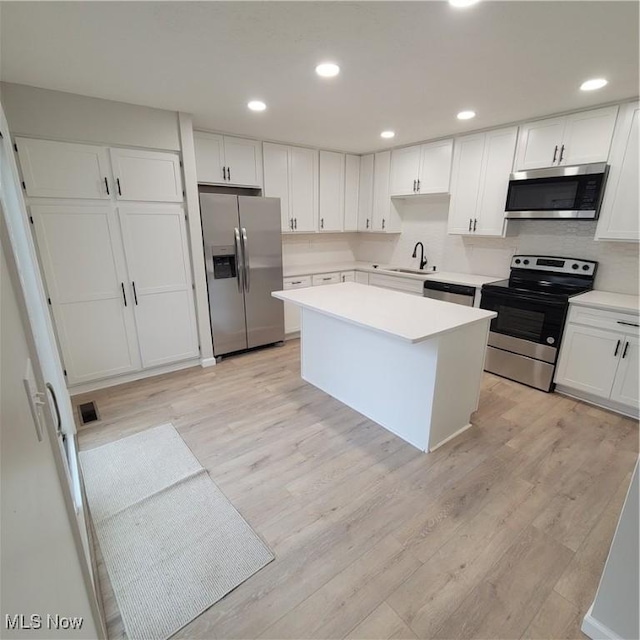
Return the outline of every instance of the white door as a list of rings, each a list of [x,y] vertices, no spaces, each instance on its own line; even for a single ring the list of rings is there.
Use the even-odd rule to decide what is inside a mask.
[[[421,153],[420,170],[418,186],[418,191],[420,194],[443,193],[448,193],[450,190],[450,184],[452,157],[453,151],[453,140],[449,139],[421,146]]]
[[[515,169],[522,170],[550,167],[558,164],[563,138],[566,119],[561,117],[538,121],[526,124],[521,127]]]
[[[450,209],[448,219],[448,234],[467,234],[472,233],[474,219],[476,215],[479,196],[485,138],[485,134],[476,134],[458,138],[455,145],[452,172]]]
[[[262,155],[261,142],[253,140],[224,136],[224,149],[225,163],[227,171],[227,182],[233,185],[253,187],[261,187],[263,183],[262,176]]]
[[[373,209],[373,194],[374,172],[374,155],[370,154],[361,157],[360,162],[359,187],[358,194],[358,231],[370,231],[372,227]]]
[[[71,385],[109,377],[140,369],[140,364],[136,334],[132,313],[133,299],[126,291],[127,279],[116,218],[111,206],[57,206],[32,206],[31,210],[39,251],[68,381]]]
[[[394,149],[391,153],[390,182],[389,187],[390,195],[394,196],[411,195],[417,193],[417,181],[419,176],[421,153],[421,145],[414,146],[400,149]]]
[[[275,197],[280,199],[281,205],[281,212],[282,232],[293,232],[293,222],[290,210],[289,177],[289,152],[287,146],[269,143],[263,143],[264,170],[264,195],[267,197]]]
[[[182,202],[183,198],[181,171],[179,156],[175,153],[144,151],[132,149],[112,148],[110,152],[114,176],[116,183],[116,196],[118,200]]]
[[[373,231],[388,231],[391,212],[391,202],[389,189],[391,152],[390,151],[375,153],[374,170],[374,185],[373,208]]]
[[[199,352],[184,210],[176,205],[141,205],[119,207],[119,212],[123,235],[129,278],[127,288],[131,295],[138,335],[142,364],[146,368],[176,362],[198,356]]]
[[[111,174],[107,150],[103,147],[80,144],[75,144],[23,138],[15,138],[27,194],[36,197],[76,198],[93,199],[109,199],[112,186],[110,179]]]
[[[487,132],[485,139],[477,214],[477,225],[475,233],[487,236],[503,236],[505,227],[505,207],[509,176],[513,162],[517,137],[517,127]]]
[[[343,231],[344,225],[345,197],[345,154],[326,151],[320,151],[319,158],[319,231],[332,232]]]
[[[358,231],[358,226],[359,185],[360,161],[360,157],[355,155],[347,154],[345,157],[345,187],[344,210],[344,231]]]
[[[567,116],[563,140],[564,149],[561,148],[561,160],[558,164],[567,165],[582,164],[596,162],[606,162],[608,158],[618,111],[618,106],[604,108],[575,114]]]
[[[313,232],[317,230],[318,210],[318,152],[315,150],[297,147],[289,147],[289,181],[291,198],[290,202],[294,231],[301,232]]]
[[[631,336],[626,336],[624,345],[621,347],[622,353],[619,366],[617,370],[611,394],[611,399],[637,409],[640,408],[640,399],[639,395],[640,385],[639,372],[640,368],[639,349],[639,342],[638,338]]]
[[[623,335],[588,327],[584,327],[576,325],[568,325],[565,331],[556,378],[557,383],[601,397],[606,398],[610,397],[614,379],[620,358],[623,344]]]
[[[194,131],[194,139],[197,179],[199,183],[219,184],[226,182],[226,170],[223,174],[224,158],[224,147],[223,136],[204,132],[200,132]]]

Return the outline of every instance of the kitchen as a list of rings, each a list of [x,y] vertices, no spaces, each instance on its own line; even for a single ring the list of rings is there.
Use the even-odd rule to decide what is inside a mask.
[[[575,630],[602,625],[593,615],[582,622],[592,602],[638,454],[638,77],[632,71],[624,82],[607,70],[614,64],[638,67],[629,57],[637,30],[612,51],[607,64],[567,63],[564,79],[549,78],[560,100],[530,95],[535,104],[518,110],[454,92],[433,108],[439,119],[431,125],[415,118],[415,104],[408,102],[404,114],[376,116],[366,125],[367,134],[333,133],[320,111],[343,93],[367,95],[344,54],[328,52],[296,68],[301,84],[325,106],[306,105],[322,125],[296,126],[302,115],[278,104],[274,86],[244,87],[241,117],[226,109],[212,117],[199,106],[93,91],[37,78],[47,67],[41,54],[32,60],[13,35],[1,96],[28,218],[24,242],[32,242],[62,359],[60,398],[65,419],[79,420],[77,439],[81,453],[170,421],[228,497],[275,552],[275,559],[182,632],[193,638],[214,627],[222,634],[301,636],[303,620],[322,637],[341,637],[356,630],[373,638],[387,623],[422,637],[462,634],[450,608],[457,597],[480,597],[491,566],[498,582],[506,575],[494,557],[477,579],[429,616],[419,592],[427,576],[439,575],[433,554],[440,544],[414,553],[424,525],[443,508],[442,543],[483,519],[472,499],[467,521],[443,507],[457,493],[438,470],[460,457],[459,478],[482,484],[484,463],[506,470],[498,484],[516,483],[531,510],[530,551],[549,549],[546,580],[553,583],[541,599],[531,584],[524,600],[533,609],[523,629],[491,623],[491,614],[471,635],[553,633],[544,618],[559,605]],[[308,306],[348,290],[407,316],[447,309],[454,294],[456,314],[485,314],[481,354],[463,371],[464,355],[441,357],[454,365],[451,380],[469,376],[457,391],[463,414],[454,428],[430,444],[407,437],[336,388],[304,376],[300,379],[300,339],[315,326]],[[314,557],[303,563],[305,536],[317,526],[314,508],[338,531],[360,503],[338,493],[348,481],[376,502],[385,466],[396,483],[390,491],[408,490],[406,505],[383,502],[401,522],[393,538],[391,525],[379,512],[371,522],[376,536],[367,542],[359,536],[364,566],[340,556],[330,572]],[[34,27],[37,18],[56,25],[54,32],[82,23],[92,52],[111,27],[131,33],[152,21],[157,30],[184,19],[197,31],[198,17],[206,17],[204,4],[181,16],[171,4],[150,18],[143,8],[132,8],[126,28],[118,26],[120,13],[104,6],[88,9],[3,8],[3,22],[16,25],[16,32]],[[313,355],[333,382],[356,380],[386,409],[420,393],[421,373],[427,369],[417,361],[414,370],[371,357],[356,372],[344,365],[358,361],[328,347]],[[380,550],[383,598],[352,605],[331,624],[314,614],[317,604],[340,593],[339,580],[364,569]],[[434,3],[433,19],[452,32],[482,38],[473,28],[497,20],[492,3],[458,7]],[[563,482],[591,518],[565,511],[567,528],[578,528],[574,537],[554,530],[551,505],[564,505]],[[581,16],[586,29],[608,19],[620,30],[633,6],[606,13],[598,5]],[[595,556],[588,596],[576,597],[570,567]],[[279,205],[268,230],[251,227],[249,207]],[[524,16],[547,23],[544,12],[526,3],[502,19],[521,26]],[[424,472],[435,497],[424,516],[408,515],[420,499]],[[365,3],[339,9],[346,14],[340,30],[375,11]],[[311,11],[321,21],[330,20],[315,3],[308,9],[293,3],[291,22]],[[257,9],[218,8],[230,25]],[[525,207],[507,202],[525,172]],[[254,589],[267,589],[253,617],[247,607]],[[579,89],[597,73],[610,79],[598,89]],[[597,175],[604,185],[590,202],[588,176]],[[345,326],[375,324],[375,317],[346,317]],[[383,4],[369,29],[375,34],[390,9]],[[546,488],[540,505],[527,492],[539,481]],[[591,528],[604,528],[606,541],[596,544],[589,538]],[[566,169],[605,164],[586,177]],[[411,23],[411,9],[404,7],[393,19]],[[261,254],[260,232],[269,233],[269,253]],[[286,576],[309,580],[297,593]],[[315,62],[341,63],[339,69],[315,69]],[[230,211],[230,222],[221,233],[221,209]],[[318,451],[311,446],[324,432],[329,441]],[[77,438],[71,423],[65,449]],[[261,287],[261,277],[271,270],[271,282]],[[226,605],[234,612],[227,621],[222,614]]]

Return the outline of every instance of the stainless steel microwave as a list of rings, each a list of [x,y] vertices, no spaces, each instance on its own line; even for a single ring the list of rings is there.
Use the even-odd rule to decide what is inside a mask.
[[[556,167],[525,171],[513,172],[510,177],[505,208],[507,219],[597,219],[604,191],[608,169],[607,163],[593,163],[581,165]]]

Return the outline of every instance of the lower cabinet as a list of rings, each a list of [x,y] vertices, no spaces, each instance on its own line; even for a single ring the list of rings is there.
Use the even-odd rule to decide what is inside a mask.
[[[368,273],[368,285],[400,291],[411,294],[421,296],[423,295],[423,288],[424,284],[422,280],[375,273]]]
[[[300,331],[300,317],[299,306],[284,302],[284,312],[285,334],[292,334]],[[297,277],[285,278],[283,281],[283,290],[289,290],[303,288],[312,286],[312,280],[311,276],[295,276]]]

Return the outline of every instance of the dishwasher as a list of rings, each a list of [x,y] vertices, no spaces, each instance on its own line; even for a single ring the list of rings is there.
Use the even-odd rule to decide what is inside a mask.
[[[453,284],[428,280],[424,282],[423,293],[423,297],[426,297],[448,302],[460,304],[473,307],[476,289],[472,286]]]

